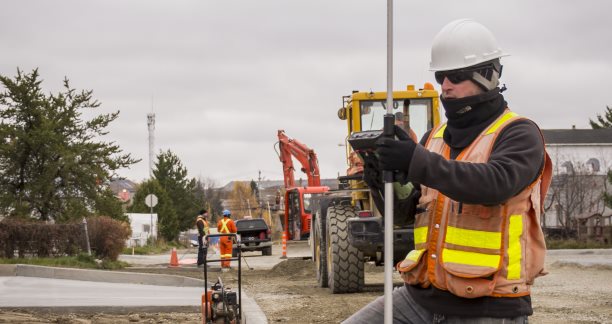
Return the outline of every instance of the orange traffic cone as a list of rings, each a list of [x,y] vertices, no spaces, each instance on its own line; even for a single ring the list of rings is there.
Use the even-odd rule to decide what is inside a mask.
[[[178,259],[177,255],[176,248],[173,248],[171,253],[171,257],[169,266],[172,267],[179,267]]]
[[[282,256],[279,258],[283,259],[286,259],[287,257],[287,236],[285,232],[283,232],[282,235]]]

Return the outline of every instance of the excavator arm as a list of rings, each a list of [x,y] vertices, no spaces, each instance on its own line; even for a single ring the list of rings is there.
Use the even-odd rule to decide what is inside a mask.
[[[292,158],[294,157],[299,161],[302,166],[301,170],[306,173],[309,187],[316,186],[321,186],[320,175],[317,156],[315,152],[304,144],[295,139],[291,139],[285,134],[284,130],[278,130],[279,150],[279,158],[283,166],[283,171],[285,188],[291,188],[295,187],[294,167]]]

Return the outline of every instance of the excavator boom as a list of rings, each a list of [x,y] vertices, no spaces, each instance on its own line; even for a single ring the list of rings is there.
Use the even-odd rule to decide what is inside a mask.
[[[320,176],[317,156],[315,152],[304,144],[295,139],[291,139],[285,134],[284,130],[278,130],[279,148],[279,157],[283,167],[283,171],[285,188],[291,188],[296,187],[294,173],[294,167],[292,157],[294,157],[299,161],[302,166],[301,170],[306,173],[309,187],[314,186],[321,186]]]
[[[283,130],[278,130],[279,158],[282,163],[285,189],[284,220],[283,226],[289,240],[300,240],[309,237],[311,229],[311,219],[310,200],[311,196],[323,193],[329,191],[328,187],[321,186],[321,182],[317,156],[315,152],[307,146],[299,141],[288,137]],[[297,186],[295,180],[293,158],[299,161],[302,167],[300,170],[307,174],[308,186]]]

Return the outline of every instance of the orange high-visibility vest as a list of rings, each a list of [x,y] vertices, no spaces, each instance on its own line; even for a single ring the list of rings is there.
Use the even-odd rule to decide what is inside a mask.
[[[234,222],[230,218],[224,217],[223,219],[219,220],[218,225],[217,225],[219,233],[225,233],[223,234],[232,233],[236,233],[237,230]]]
[[[425,211],[416,215],[414,233],[415,247],[397,267],[405,282],[411,285],[431,286],[448,291],[460,297],[475,298],[484,296],[515,297],[529,295],[531,286],[536,277],[546,274],[544,270],[545,242],[539,222],[544,197],[550,184],[552,165],[546,151],[544,169],[532,184],[504,203],[492,206],[465,204],[453,200],[434,189],[423,186],[418,208]],[[508,110],[487,128],[455,160],[475,163],[487,163],[496,138],[508,124],[523,118]],[[446,123],[433,129],[425,146],[429,150],[450,159],[450,149],[442,138]]]
[[[227,225],[229,223],[230,219],[225,219],[225,218],[221,220],[221,225],[222,223],[221,229],[218,231],[221,233],[230,233],[230,231]]]

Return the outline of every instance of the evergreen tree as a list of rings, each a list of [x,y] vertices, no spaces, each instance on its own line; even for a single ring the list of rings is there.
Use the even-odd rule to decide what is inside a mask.
[[[158,200],[158,204],[153,209],[153,213],[158,214],[158,233],[168,241],[172,241],[178,239],[179,229],[179,222],[171,199],[164,189],[160,185],[156,179],[152,179],[141,183],[133,199],[133,204],[128,210],[129,212],[136,213],[150,213],[152,209],[145,204],[145,197],[149,194],[153,194],[157,196]]]
[[[187,170],[183,165],[178,156],[169,150],[165,152],[161,152],[157,157],[153,174],[159,183],[171,200],[176,214],[178,218],[178,222],[179,230],[183,231],[193,227],[197,212],[203,207],[197,203],[193,192],[196,185],[195,179],[187,179]]]
[[[68,79],[64,79],[63,90],[55,94],[44,94],[37,69],[28,74],[18,69],[15,78],[0,76],[1,91],[0,100],[0,214],[9,216],[61,221],[97,214],[103,214],[116,218],[123,217],[120,200],[114,198],[106,183],[115,175],[115,171],[138,162],[128,154],[122,154],[120,147],[113,142],[100,141],[99,137],[108,133],[105,128],[118,117],[119,112],[98,115],[88,120],[82,119],[82,111],[97,109],[101,104],[93,99],[91,90],[78,91],[70,87]]]
[[[211,221],[215,224],[217,220],[221,218],[222,210],[223,208],[220,190],[215,188],[215,182],[210,179],[203,180],[194,178],[193,181],[195,181],[195,186],[193,189],[193,194],[195,198],[197,205],[203,208],[208,210]]]
[[[592,129],[611,128],[612,128],[612,109],[608,106],[606,106],[606,110],[603,116],[599,114],[597,114],[597,121],[594,121],[590,119],[589,120]]]

